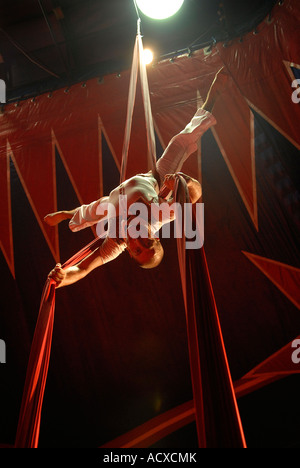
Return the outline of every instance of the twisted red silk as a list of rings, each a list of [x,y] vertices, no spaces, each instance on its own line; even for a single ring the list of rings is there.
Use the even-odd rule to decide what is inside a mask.
[[[192,383],[198,439],[199,448],[246,448],[246,443],[241,422],[228,363],[210,277],[203,247],[199,249],[186,249],[186,239],[184,234],[177,239],[178,258],[186,316],[187,335]],[[175,185],[175,201],[184,209],[185,204],[189,202],[189,195],[186,182],[182,176],[177,173]],[[194,210],[188,222],[198,229]],[[184,232],[184,224],[179,232]]]
[[[53,328],[54,322],[55,300],[55,283],[52,279],[48,278],[43,289],[38,317],[35,330],[29,358],[18,424],[15,443],[15,448],[37,448],[39,437],[42,406],[47,376],[50,358]],[[63,266],[63,269],[76,264],[92,252],[103,240],[97,238],[89,244],[67,261]]]

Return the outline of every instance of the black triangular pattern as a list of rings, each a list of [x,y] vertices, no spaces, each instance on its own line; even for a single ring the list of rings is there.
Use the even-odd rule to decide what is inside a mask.
[[[272,180],[273,188],[277,197],[278,207],[282,207],[286,212],[287,221],[290,225],[291,233],[295,232],[293,237],[297,238],[296,230],[300,230],[300,151],[293,145],[280,133],[259,115],[253,111],[255,116],[255,149],[257,164],[261,163],[260,169],[265,178],[267,176]]]
[[[103,181],[103,195],[108,196],[111,190],[118,186],[120,182],[120,174],[113,157],[108,144],[103,133],[102,134],[102,159]]]
[[[59,233],[60,257],[62,264],[91,241],[94,237],[92,230],[90,228],[74,233],[69,229],[68,221],[64,221],[58,225]],[[58,150],[56,148],[55,157],[56,161],[57,207],[58,211],[71,210],[81,205],[77,197],[59,154]]]
[[[16,281],[12,276],[5,258],[0,250],[1,291],[2,289],[0,304],[0,339],[4,339],[6,346],[6,363],[0,365],[0,391],[1,395],[0,404],[1,423],[0,428],[0,443],[4,443],[13,445],[15,440],[15,434],[19,413],[19,406],[22,395],[24,380],[24,376],[31,344],[32,332],[32,327],[28,328],[28,310],[23,305],[22,291],[26,287],[24,282],[29,281],[29,274],[24,269],[23,274],[18,269],[18,277]],[[35,311],[30,309],[30,313]]]
[[[277,194],[274,180],[266,173],[263,148],[259,149],[256,141],[256,162],[259,232],[256,231],[250,220],[223,158],[215,145],[210,131],[202,137],[202,155],[203,195],[205,214],[205,233],[204,246],[217,304],[221,314],[228,317],[232,314],[231,324],[224,320],[223,331],[232,372],[234,377],[236,364],[234,356],[239,347],[239,339],[245,348],[251,347],[251,342],[257,334],[257,329],[262,318],[262,306],[266,322],[269,329],[266,338],[256,342],[256,347],[243,357],[249,360],[249,369],[258,362],[278,349],[292,339],[298,324],[299,311],[270,281],[251,265],[247,265],[246,258],[242,259],[242,250],[295,266],[295,256],[298,251],[295,225]],[[280,322],[285,322],[286,339],[280,336]],[[273,348],[275,339],[278,339],[278,348]],[[238,290],[239,294],[235,295],[233,290]],[[275,138],[270,144],[276,144]],[[243,309],[243,315],[238,314]]]
[[[296,67],[291,66],[291,69],[295,77],[295,78],[300,80],[300,69]]]
[[[164,150],[162,146],[159,138],[156,132],[155,133],[156,150],[156,157],[157,161],[159,160],[162,155]]]
[[[48,268],[53,262],[53,258],[43,234],[29,202],[12,160],[10,160],[11,190],[12,219],[13,239],[15,264],[16,278],[23,300],[23,304],[27,307],[35,322],[39,304],[39,300],[44,283],[48,273]]]
[[[120,174],[110,150],[109,146],[107,142],[103,133],[102,134],[102,159],[103,181],[103,196],[109,195],[110,191],[119,185],[120,181]],[[164,150],[160,142],[159,138],[155,132],[156,147],[157,161],[162,155]]]

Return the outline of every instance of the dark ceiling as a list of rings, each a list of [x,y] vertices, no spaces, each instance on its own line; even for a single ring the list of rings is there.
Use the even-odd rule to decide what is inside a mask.
[[[130,66],[136,30],[137,17],[134,0],[0,0],[0,78],[5,81],[7,89],[7,101],[23,98],[90,78],[120,71]],[[183,51],[199,49],[217,41],[226,41],[231,38],[240,36],[252,29],[271,11],[277,0],[253,0],[246,2],[239,0],[185,0],[180,12],[169,20],[159,21],[150,20],[141,14],[143,41],[154,49],[157,59]]]

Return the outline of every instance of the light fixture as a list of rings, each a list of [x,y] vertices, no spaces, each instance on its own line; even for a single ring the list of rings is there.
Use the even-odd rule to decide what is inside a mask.
[[[152,63],[153,59],[153,52],[149,49],[144,49],[143,52],[143,61],[145,65],[148,65]]]
[[[162,20],[170,17],[177,13],[183,4],[184,0],[136,0],[136,3],[139,9],[147,16],[154,19]]]

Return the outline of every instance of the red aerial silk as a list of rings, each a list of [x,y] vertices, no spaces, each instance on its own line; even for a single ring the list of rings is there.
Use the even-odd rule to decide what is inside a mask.
[[[55,285],[53,281],[48,279],[44,287],[41,302],[39,314],[31,349],[28,366],[19,419],[15,444],[15,448],[37,448],[39,436],[42,404],[49,364],[53,329],[54,320],[55,298]]]
[[[50,358],[54,320],[55,302],[55,283],[53,279],[48,278],[44,287],[41,300],[39,313],[32,343],[29,359],[18,424],[15,445],[16,448],[37,448],[38,446],[42,406],[47,376]],[[97,238],[67,261],[62,267],[65,268],[75,265],[92,252],[103,240]]]
[[[222,333],[205,255],[204,248],[196,249],[185,249],[186,240],[184,235],[177,239],[178,256],[185,309],[191,373],[199,448],[246,448],[246,443],[240,418],[223,340]],[[189,202],[189,196],[187,186],[183,177],[178,174],[176,179],[175,190],[175,201],[181,205],[183,211],[184,204]],[[195,213],[192,214],[194,226],[197,227]],[[185,232],[183,226],[181,232]]]
[[[143,59],[143,47],[142,38],[140,32],[140,18],[138,21],[138,30],[135,43],[133,57],[130,80],[126,123],[123,147],[122,152],[122,158],[120,178],[121,184],[126,178],[126,172],[130,139],[133,113],[136,95],[136,91],[138,75],[138,69],[140,73],[140,81],[144,107],[147,138],[147,155],[148,169],[154,171],[156,166],[156,149],[154,127],[151,109],[151,105],[146,66]]]

